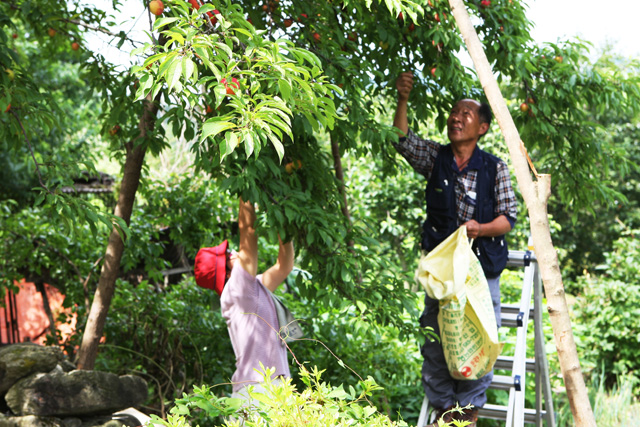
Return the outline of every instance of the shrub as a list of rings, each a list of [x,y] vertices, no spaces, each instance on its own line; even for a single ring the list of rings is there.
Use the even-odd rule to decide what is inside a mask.
[[[247,425],[259,427],[271,425],[312,426],[332,426],[379,427],[408,426],[404,421],[392,421],[387,416],[380,414],[370,400],[373,393],[381,389],[371,377],[359,382],[358,387],[348,386],[346,391],[343,385],[335,387],[320,380],[323,372],[314,367],[311,371],[302,368],[299,372],[304,387],[299,393],[289,380],[279,385],[272,384],[269,378],[272,371],[266,370],[264,386],[265,394],[253,392],[253,387],[248,387],[249,396],[260,406],[244,405],[240,399],[228,398],[220,398],[211,393],[211,388],[204,386],[199,388],[192,394],[177,400],[175,405],[166,421],[153,416],[154,422],[170,427],[193,425],[196,419],[199,425],[220,425],[221,420],[227,426]],[[225,417],[233,416],[225,422],[221,418]]]
[[[608,376],[600,369],[587,384],[589,395],[597,425],[602,426],[635,426],[640,418],[640,402],[633,391],[634,384],[637,384],[637,379],[629,375],[617,377],[617,383],[610,388],[605,386],[604,378]],[[573,418],[567,394],[558,394],[557,415],[557,423],[559,427],[573,425]]]
[[[101,346],[95,369],[122,374],[134,373],[147,378],[151,392],[148,411],[164,415],[164,405],[185,392],[191,392],[193,384],[215,384],[227,382],[233,373],[234,356],[224,320],[220,314],[218,298],[214,293],[198,287],[191,277],[179,284],[162,291],[146,282],[136,286],[124,281],[118,282],[105,328],[106,343]]]
[[[640,352],[640,284],[637,278],[640,271],[640,240],[630,236],[621,238],[615,242],[613,250],[606,255],[606,263],[600,268],[603,274],[592,277],[581,277],[578,282],[584,290],[582,295],[578,296],[574,307],[575,329],[576,339],[586,368],[600,368],[605,372],[604,379],[606,385],[610,387],[616,384],[616,377],[630,374],[640,379],[640,361],[637,356]]]

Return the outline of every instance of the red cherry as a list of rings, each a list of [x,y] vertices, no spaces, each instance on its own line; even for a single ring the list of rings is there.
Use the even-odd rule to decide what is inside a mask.
[[[219,81],[225,86],[225,87],[227,95],[235,95],[235,91],[232,88],[239,89],[239,85],[238,81],[235,77],[231,79],[231,83],[228,83],[226,79],[224,78]]]

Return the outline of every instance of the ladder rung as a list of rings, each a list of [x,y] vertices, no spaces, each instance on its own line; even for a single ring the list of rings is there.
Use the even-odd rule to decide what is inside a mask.
[[[534,251],[514,251],[510,250],[508,256],[507,266],[512,267],[522,267],[528,265],[532,261],[537,261]]]
[[[498,420],[506,420],[508,408],[505,406],[490,404],[486,403],[483,408],[479,408],[479,416],[483,418],[493,419]],[[542,410],[538,416],[536,413],[536,409],[524,408],[524,421],[527,423],[536,423],[539,419],[543,419],[546,414],[546,410]]]
[[[501,304],[501,314],[516,314],[520,312],[520,306],[516,304]],[[530,317],[533,317],[534,313],[534,309],[532,306],[530,309]]]
[[[502,313],[501,316],[501,327],[516,328],[522,326],[522,321],[521,317],[518,313],[514,314],[510,313]]]
[[[514,356],[499,356],[494,366],[494,369],[506,370],[510,370],[513,368]],[[535,358],[530,358],[526,360],[526,372],[535,372]]]
[[[510,391],[511,388],[515,387],[514,380],[513,376],[499,375],[494,375],[490,387],[492,389],[507,391]]]
[[[502,327],[506,327],[513,328],[524,326],[523,321],[524,314],[520,310],[519,306],[514,304],[501,304],[501,319]],[[534,309],[530,307],[529,314],[529,318],[533,318],[534,314]]]

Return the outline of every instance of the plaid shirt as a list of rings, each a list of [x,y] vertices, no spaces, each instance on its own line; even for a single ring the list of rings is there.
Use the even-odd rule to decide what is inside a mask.
[[[443,145],[430,140],[422,139],[409,130],[406,138],[400,138],[399,143],[394,145],[398,151],[416,171],[425,176],[429,180],[438,154]],[[472,219],[475,211],[475,202],[470,204],[469,200],[475,200],[476,192],[477,170],[467,166],[460,172],[454,160],[453,169],[456,174],[455,193],[457,201],[457,216],[458,226]],[[513,228],[517,217],[517,201],[511,183],[508,167],[504,161],[500,160],[497,166],[496,182],[494,188],[495,205],[494,218],[505,215]],[[473,160],[477,155],[475,151],[468,163],[473,167]]]

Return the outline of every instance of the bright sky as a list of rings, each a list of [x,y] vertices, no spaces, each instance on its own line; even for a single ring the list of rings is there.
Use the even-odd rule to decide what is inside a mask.
[[[637,28],[640,15],[640,1],[635,0],[528,0],[529,10],[527,16],[535,25],[531,35],[539,42],[556,42],[559,37],[563,39],[576,36],[593,43],[595,50],[599,50],[607,42],[614,42],[614,51],[618,52],[630,57],[640,57],[640,44],[638,43]]]
[[[538,42],[554,42],[576,36],[593,43],[594,54],[608,42],[614,42],[613,50],[627,56],[640,58],[640,48],[635,31],[640,15],[640,0],[525,0],[529,7],[527,15],[534,24],[532,35]],[[122,27],[126,32],[135,27],[144,29],[149,28],[149,20],[140,0],[128,0],[118,20],[127,20]],[[115,52],[107,43],[109,37],[101,35],[92,37],[89,43],[92,48],[108,55],[109,59],[123,63],[128,61],[128,55]],[[101,7],[107,7],[109,0],[92,0]],[[147,41],[144,35],[138,33],[134,38]]]

